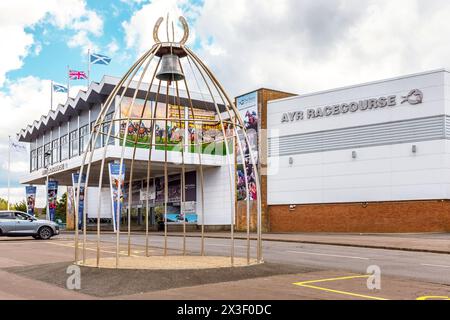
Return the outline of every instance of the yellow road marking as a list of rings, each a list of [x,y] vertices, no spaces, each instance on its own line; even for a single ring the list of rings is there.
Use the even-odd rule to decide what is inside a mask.
[[[350,292],[331,289],[317,286],[311,285],[313,283],[330,282],[335,281],[355,279],[362,278],[367,278],[371,276],[369,275],[361,275],[357,276],[349,276],[333,278],[315,280],[293,283],[295,285],[308,288],[317,290],[322,291],[334,293],[350,296],[368,299],[377,300],[389,300],[385,298],[359,294]]]
[[[420,297],[415,300],[450,300],[450,297],[446,296],[422,296],[424,297]]]
[[[302,282],[294,283],[296,285],[300,285],[312,283],[328,282],[335,281],[351,279],[362,278],[367,278],[371,276],[369,275],[360,275],[358,276],[349,276],[333,278],[323,279],[306,281]]]

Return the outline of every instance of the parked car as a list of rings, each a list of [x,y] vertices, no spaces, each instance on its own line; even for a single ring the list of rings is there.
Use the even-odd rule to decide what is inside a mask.
[[[27,213],[18,211],[0,211],[0,236],[18,237],[27,236],[31,236],[36,239],[47,240],[54,236],[59,234],[59,227],[57,223],[46,220],[40,220]]]

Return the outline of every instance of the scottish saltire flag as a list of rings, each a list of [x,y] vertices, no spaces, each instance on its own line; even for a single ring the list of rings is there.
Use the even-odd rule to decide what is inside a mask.
[[[78,80],[87,79],[87,76],[85,72],[83,71],[69,70],[69,79],[72,80]]]
[[[109,65],[111,61],[111,58],[107,56],[99,54],[98,54],[92,53],[94,54],[90,54],[90,63],[93,64]]]
[[[53,84],[53,91],[59,93],[67,93],[68,91],[67,87],[61,85],[55,84]]]

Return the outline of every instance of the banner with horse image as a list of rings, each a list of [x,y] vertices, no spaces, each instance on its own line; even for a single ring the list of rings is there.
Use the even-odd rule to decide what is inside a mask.
[[[48,198],[47,196],[48,202],[48,219],[55,222],[55,218],[57,203],[58,181],[48,181],[47,190]]]
[[[120,224],[122,211],[123,207],[125,190],[124,191],[125,183],[124,185],[125,175],[125,164],[122,165],[122,171],[120,171],[120,163],[109,163],[108,167],[109,171],[110,183],[111,197],[113,213],[112,211],[112,217],[114,232],[120,229]],[[119,185],[120,187],[120,195],[119,192]]]
[[[120,115],[121,119],[131,118],[128,122],[125,120],[120,121],[120,136],[123,140],[127,132],[127,138],[126,145],[132,147],[137,143],[137,148],[149,149],[149,145],[152,127],[152,123],[154,123],[153,134],[154,149],[159,150],[177,151],[181,152],[183,145],[183,136],[187,146],[186,151],[193,153],[198,152],[200,147],[201,152],[205,154],[226,155],[226,149],[224,143],[222,128],[216,118],[216,115],[214,111],[197,108],[192,109],[182,106],[160,102],[156,103],[148,100],[147,103],[142,99],[135,99],[132,107],[133,98],[129,97],[124,97],[120,105]],[[226,125],[225,129],[227,136],[231,136],[232,132]],[[154,115],[156,119],[163,119],[154,122],[150,120]],[[188,127],[186,129],[186,120],[191,120]],[[148,120],[137,120],[142,118]],[[229,149],[232,150],[232,144]]]
[[[242,135],[239,137],[243,151],[244,157],[242,157],[240,152],[237,152],[237,200],[247,200],[245,175],[247,177],[247,181],[249,196],[249,200],[256,200],[257,198],[255,170],[250,157],[250,149],[252,152],[255,165],[258,165],[259,161],[259,151],[258,138],[259,126],[258,103],[258,94],[256,91],[237,98],[236,101],[237,107],[244,122],[244,126],[246,130],[248,139],[248,144]],[[244,167],[247,170],[244,172]]]
[[[36,190],[37,190],[36,186],[26,186],[26,199],[27,209],[27,213],[34,216],[35,212],[35,208]]]
[[[135,99],[133,106],[132,107],[133,98],[129,97],[124,97],[120,105],[120,115],[121,119],[125,119],[120,122],[120,138],[124,139],[126,131],[127,133],[127,137],[126,146],[134,146],[135,140],[139,148],[144,148],[148,149],[151,129],[152,120],[149,119],[153,117],[152,113],[154,102],[147,100],[147,102],[143,99]],[[130,121],[126,122],[126,118],[130,118]],[[137,120],[142,118],[147,120]],[[121,139],[121,145],[123,142]]]
[[[74,196],[74,200],[75,200],[78,192],[78,185],[79,181],[81,182],[80,183],[79,187],[80,191],[78,202],[78,224],[80,230],[83,226],[83,220],[84,222],[83,216],[84,206],[85,192],[86,176],[87,175],[83,174],[80,181],[80,175],[79,173],[73,173],[72,175],[72,179]]]

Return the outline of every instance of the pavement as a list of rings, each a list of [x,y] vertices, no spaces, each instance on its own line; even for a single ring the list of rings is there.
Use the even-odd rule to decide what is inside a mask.
[[[439,300],[450,299],[450,255],[425,252],[391,250],[293,242],[263,241],[265,261],[269,267],[250,276],[238,271],[230,276],[214,276],[191,272],[164,273],[118,270],[108,274],[101,270],[82,270],[81,290],[69,290],[65,288],[67,266],[73,265],[74,245],[71,234],[65,234],[50,241],[36,241],[30,238],[0,238],[0,299],[200,299],[231,299],[242,300],[255,299],[274,300],[281,299],[316,300],[349,300],[428,299]],[[205,242],[207,255],[227,255],[230,251],[230,240],[209,237]],[[115,235],[101,235],[101,257],[113,256],[115,252]],[[131,238],[132,255],[145,255],[145,237],[141,234],[133,234]],[[371,277],[367,269],[377,265],[381,271],[380,289],[368,289],[367,284]],[[150,238],[150,255],[161,255],[164,244],[164,237],[152,234]],[[173,236],[167,239],[169,254],[181,254],[183,238]],[[198,254],[200,246],[199,238],[191,237],[186,239],[188,254]],[[94,257],[96,250],[95,235],[88,235],[86,246],[86,257]],[[245,256],[246,240],[236,240],[235,255]],[[127,238],[124,234],[121,239],[120,254],[127,255]],[[425,239],[443,240],[441,235],[426,235]],[[251,254],[255,254],[255,241],[251,241]]]

